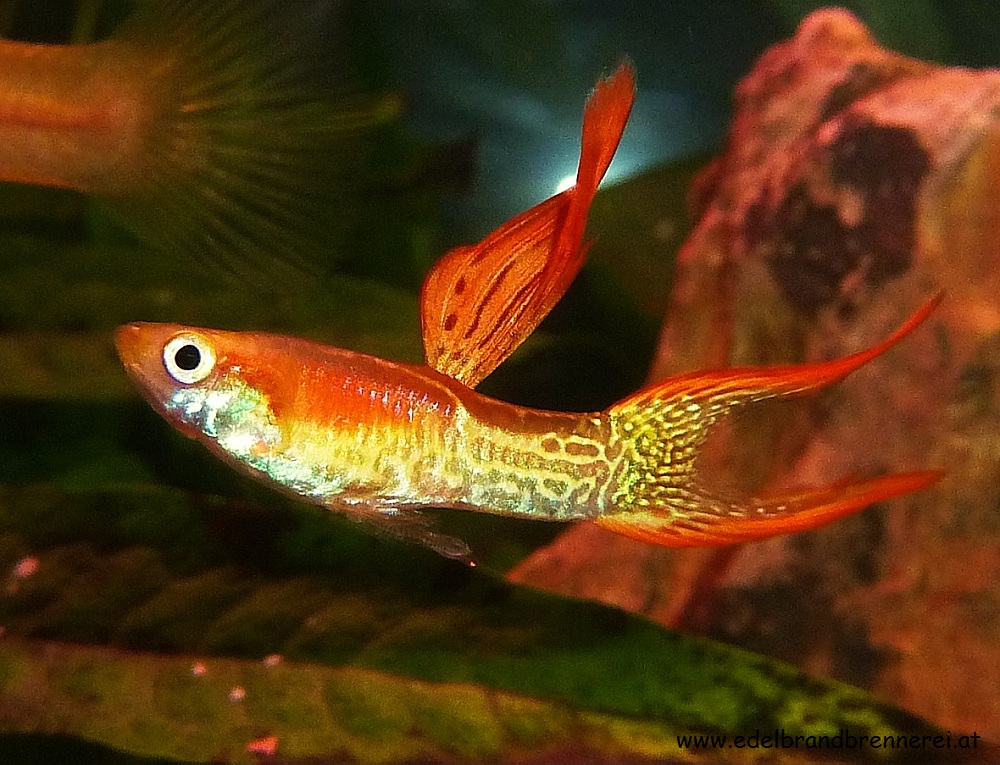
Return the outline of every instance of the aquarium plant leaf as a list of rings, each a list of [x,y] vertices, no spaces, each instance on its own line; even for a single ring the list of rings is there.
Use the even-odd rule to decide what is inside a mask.
[[[482,570],[472,570],[416,547],[368,536],[342,520],[278,503],[253,503],[134,483],[86,490],[35,484],[0,490],[0,571],[6,572],[0,607],[5,636],[0,659],[0,727],[8,732],[64,732],[147,756],[205,761],[221,756],[247,760],[246,744],[273,736],[288,757],[350,756],[361,761],[397,761],[432,756],[464,761],[501,761],[578,742],[597,757],[684,758],[675,736],[694,732],[738,735],[783,728],[793,735],[834,735],[843,727],[859,735],[937,735],[934,727],[843,684],[812,679],[784,664],[709,641],[674,633],[615,609],[515,587]],[[731,754],[713,750],[711,760]]]

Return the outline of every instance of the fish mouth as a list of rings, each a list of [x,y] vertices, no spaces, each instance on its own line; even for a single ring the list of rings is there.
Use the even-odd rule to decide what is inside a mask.
[[[114,341],[118,355],[126,372],[149,405],[167,419],[184,435],[190,438],[197,438],[197,430],[171,414],[165,404],[173,394],[175,386],[168,378],[162,362],[162,345],[181,328],[176,325],[137,322],[119,327],[114,334]]]
[[[138,359],[141,355],[140,349],[143,345],[141,341],[142,331],[142,324],[132,323],[118,328],[114,334],[114,341],[118,355],[121,361],[128,369],[133,370],[138,366]]]
[[[114,334],[114,341],[120,360],[129,372],[144,377],[150,377],[153,371],[159,371],[162,367],[162,356],[163,348],[171,337],[184,329],[181,325],[151,322],[134,322],[118,327]]]
[[[142,323],[133,323],[119,327],[114,334],[114,342],[120,360],[126,372],[146,398],[155,405],[159,387],[156,383],[155,373],[150,370],[149,366],[155,347],[149,331],[154,325]]]

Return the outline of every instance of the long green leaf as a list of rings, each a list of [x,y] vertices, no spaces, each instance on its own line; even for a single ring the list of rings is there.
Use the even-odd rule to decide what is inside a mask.
[[[675,634],[617,610],[514,587],[488,573],[469,569],[412,546],[372,537],[345,522],[319,514],[136,485],[81,492],[36,485],[0,491],[0,571],[10,571],[0,610],[8,638],[0,655],[0,720],[8,731],[64,731],[143,755],[207,760],[261,735],[276,735],[294,756],[326,756],[349,749],[350,757],[372,762],[422,757],[438,750],[450,758],[478,761],[511,758],[518,750],[580,739],[606,755],[681,756],[675,736],[696,731],[732,735],[783,730],[792,735],[834,735],[845,727],[855,735],[935,735],[936,729],[847,686],[808,678],[789,666],[702,639]],[[508,706],[517,711],[513,733],[502,720]],[[279,668],[261,662],[272,653],[284,657]],[[232,701],[228,693],[241,686],[247,697]],[[50,646],[52,639],[94,646]],[[206,674],[191,673],[196,661],[205,662]]]

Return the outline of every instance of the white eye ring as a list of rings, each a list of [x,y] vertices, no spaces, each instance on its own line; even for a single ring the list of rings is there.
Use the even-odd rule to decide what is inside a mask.
[[[194,384],[202,381],[212,372],[216,361],[216,356],[209,342],[202,336],[191,333],[183,333],[172,338],[165,346],[163,352],[163,363],[168,374],[176,381],[183,384]]]

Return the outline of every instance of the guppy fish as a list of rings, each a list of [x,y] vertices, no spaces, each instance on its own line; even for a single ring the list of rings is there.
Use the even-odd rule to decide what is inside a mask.
[[[183,250],[239,271],[242,263],[299,262],[310,246],[328,240],[324,215],[331,205],[330,190],[343,186],[342,167],[332,160],[357,147],[349,138],[360,128],[387,121],[401,110],[397,96],[365,97],[347,92],[343,63],[337,60],[339,13],[337,0],[156,0],[144,3],[108,40],[87,44],[49,45],[0,40],[0,180],[70,189],[97,196],[138,236],[174,255]]]
[[[881,500],[926,487],[941,476],[936,470],[889,475],[857,483],[847,481],[782,496],[732,497],[703,483],[697,460],[711,427],[746,405],[773,398],[811,393],[834,383],[893,346],[926,318],[939,299],[931,299],[882,344],[839,360],[813,364],[721,370],[682,375],[645,388],[601,412],[567,413],[529,409],[486,397],[473,389],[527,337],[561,296],[581,266],[586,248],[583,237],[588,208],[621,138],[633,99],[635,78],[627,63],[596,86],[586,105],[576,185],[512,219],[475,246],[459,247],[440,259],[425,280],[420,298],[426,365],[404,364],[294,338],[255,332],[242,333],[165,324],[134,323],[118,329],[115,340],[123,364],[152,406],[184,434],[198,440],[235,468],[284,491],[395,535],[423,543],[443,555],[471,562],[466,543],[433,530],[417,511],[434,506],[552,521],[587,520],[624,535],[666,546],[722,545],[815,527]]]

